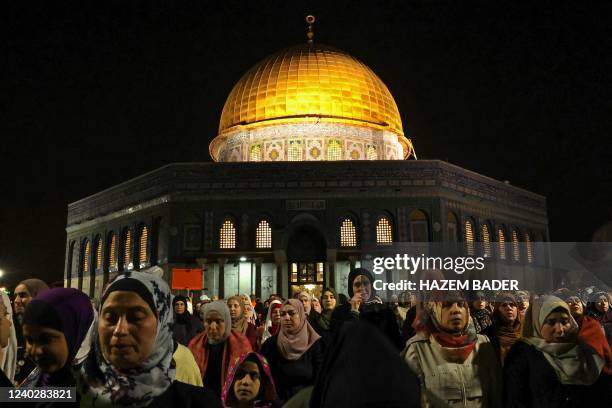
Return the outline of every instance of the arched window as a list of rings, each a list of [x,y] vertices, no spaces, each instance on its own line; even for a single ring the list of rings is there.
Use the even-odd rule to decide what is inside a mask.
[[[234,224],[230,219],[224,220],[220,229],[220,249],[236,249],[236,232]]]
[[[492,257],[492,250],[491,237],[488,224],[483,222],[480,227],[480,231],[482,246],[483,255],[486,259]]]
[[[109,235],[107,247],[108,251],[107,257],[108,261],[108,269],[115,272],[118,268],[117,255],[117,249],[116,236],[114,232],[111,232]]]
[[[409,216],[410,224],[410,228],[411,238],[413,242],[428,242],[429,238],[428,219],[426,213],[418,209],[411,212]]]
[[[133,246],[132,237],[132,232],[130,228],[126,228],[124,232],[123,241],[123,262],[125,270],[130,270],[134,268],[133,259],[133,254],[132,250]]]
[[[102,244],[102,240],[100,236],[96,237],[95,246],[94,270],[99,271],[101,271],[103,266],[103,259]]]
[[[375,145],[367,145],[366,150],[366,156],[367,160],[378,160],[378,154],[377,149]]]
[[[378,221],[376,227],[376,237],[378,245],[388,245],[393,243],[393,231],[392,224],[387,217],[383,216]]]
[[[333,139],[328,142],[327,149],[327,160],[331,161],[340,160],[342,159],[342,149],[340,141],[336,140],[337,139]]]
[[[451,212],[448,212],[447,217],[447,233],[449,242],[455,243],[459,241],[458,226],[458,222],[457,218],[455,214]]]
[[[472,221],[468,219],[468,220],[465,221],[465,233],[466,251],[468,255],[473,256],[475,255],[474,228],[473,225],[474,225]]]
[[[524,237],[526,249],[527,262],[531,264],[532,263],[534,262],[534,244],[530,234],[525,232]]]
[[[261,220],[258,225],[256,231],[256,248],[261,249],[266,249],[272,247],[272,231],[270,226],[267,220]]]
[[[83,244],[82,254],[81,265],[81,271],[85,274],[89,273],[89,269],[91,249],[90,241],[89,240],[85,240]]]
[[[149,252],[148,247],[149,249],[148,240],[149,236],[148,229],[146,225],[142,225],[139,229],[139,242],[138,251],[139,267],[142,268],[147,266],[149,261]]]
[[[68,246],[68,258],[66,276],[66,287],[71,287],[72,282],[72,276],[75,271],[74,264],[75,248],[76,244],[75,241],[71,241]]]
[[[303,155],[302,142],[299,140],[291,140],[289,142],[288,157],[288,161],[302,161],[303,159]]]
[[[250,161],[257,162],[261,161],[262,157],[262,151],[260,143],[255,145],[251,146],[250,153]]]
[[[355,226],[353,222],[350,218],[345,218],[342,222],[340,229],[340,243],[341,247],[357,247],[357,241],[356,230]]]
[[[520,248],[519,237],[519,233],[517,229],[512,229],[512,233],[511,237],[512,243],[512,257],[513,261],[520,261]]]
[[[502,226],[499,226],[497,231],[498,241],[498,255],[500,260],[505,260],[506,258],[506,239],[504,230]]]

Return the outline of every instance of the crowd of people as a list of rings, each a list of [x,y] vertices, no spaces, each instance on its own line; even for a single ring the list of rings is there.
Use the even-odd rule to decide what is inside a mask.
[[[0,386],[24,388],[75,387],[78,406],[87,407],[123,406],[138,407],[457,407],[565,407],[594,406],[612,402],[612,316],[610,293],[603,291],[572,291],[565,289],[538,295],[525,292],[467,293],[458,291],[404,292],[384,303],[372,286],[374,279],[368,269],[356,268],[348,275],[348,296],[341,296],[332,288],[325,288],[316,296],[305,290],[288,299],[276,294],[262,302],[254,296],[236,295],[219,301],[204,295],[196,302],[183,295],[173,295],[158,268],[120,273],[105,288],[100,299],[93,300],[74,288],[50,288],[39,279],[25,279],[15,287],[13,300],[1,292],[0,313]],[[59,402],[29,402],[38,406],[53,406]]]

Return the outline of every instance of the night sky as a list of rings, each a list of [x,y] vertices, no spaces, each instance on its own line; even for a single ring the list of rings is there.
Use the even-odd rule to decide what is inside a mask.
[[[612,134],[612,53],[612,2],[541,1],[537,3],[456,0],[346,1],[221,1],[101,2],[97,10],[76,2],[10,2],[2,6],[2,157],[0,215],[0,268],[6,272],[4,283],[11,285],[28,276],[61,281],[64,266],[66,207],[72,202],[171,162],[209,161],[208,145],[217,132],[221,108],[232,87],[251,66],[269,54],[306,40],[305,14],[316,14],[315,41],[339,48],[362,60],[387,84],[399,107],[406,135],[412,139],[420,159],[440,159],[547,196],[552,241],[590,241],[593,232],[610,219],[612,198],[612,150],[609,139]]]

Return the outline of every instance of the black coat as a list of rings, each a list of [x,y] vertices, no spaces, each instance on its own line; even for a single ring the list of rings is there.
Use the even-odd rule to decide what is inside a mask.
[[[529,344],[519,341],[510,350],[506,359],[503,371],[504,385],[503,398],[506,408],[520,408],[524,407],[543,408],[548,407],[552,408],[587,407],[607,406],[605,401],[610,401],[610,396],[606,394],[606,386],[609,395],[610,391],[609,377],[603,376],[594,384],[590,386],[576,385],[565,385],[560,382],[555,372],[542,353]]]
[[[386,305],[377,303],[373,303],[361,306],[359,314],[351,312],[351,303],[346,303],[335,308],[332,316],[331,329],[334,334],[337,333],[345,322],[357,320],[364,320],[376,327],[390,340],[392,344],[396,346],[398,352],[403,349],[404,344],[401,339],[396,317],[393,311]]]
[[[221,400],[208,389],[184,383],[175,380],[170,387],[165,392],[154,399],[148,407],[155,408],[167,408],[171,407],[192,408],[222,408]]]
[[[173,339],[184,346],[188,346],[189,342],[199,333],[203,330],[203,326],[201,321],[197,317],[185,312],[185,316],[181,319],[177,319],[175,314],[175,321],[173,327]]]
[[[322,342],[318,339],[298,360],[288,360],[283,357],[278,350],[277,345],[278,335],[274,335],[265,341],[261,348],[260,352],[268,361],[275,384],[277,393],[281,400],[286,401],[292,396],[306,386],[313,385],[322,365],[324,357]]]

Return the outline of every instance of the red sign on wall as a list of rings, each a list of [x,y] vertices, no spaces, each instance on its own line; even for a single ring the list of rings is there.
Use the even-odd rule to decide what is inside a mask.
[[[173,268],[172,271],[172,289],[178,289],[201,290],[202,288],[202,268],[187,269]]]

